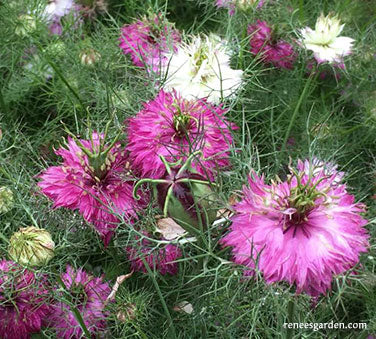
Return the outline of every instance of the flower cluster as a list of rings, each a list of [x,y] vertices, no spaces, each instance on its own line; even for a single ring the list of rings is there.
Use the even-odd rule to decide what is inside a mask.
[[[24,269],[12,261],[0,260],[0,337],[6,339],[28,339],[32,334],[40,331],[44,321],[51,311],[51,307],[48,301],[48,292],[42,283],[36,279],[36,276],[30,271]]]
[[[244,199],[234,207],[236,214],[231,218],[232,222],[229,233],[222,239],[223,245],[232,247],[235,262],[248,267],[248,273],[252,273],[255,268],[259,269],[268,283],[283,281],[296,285],[297,294],[304,291],[313,296],[317,296],[330,289],[333,276],[345,272],[358,263],[360,253],[367,251],[368,237],[364,225],[368,222],[360,215],[366,206],[354,202],[354,197],[347,192],[346,185],[340,183],[343,173],[337,172],[334,166],[326,167],[321,161],[307,161],[298,163],[297,169],[292,169],[286,181],[274,182],[270,185],[265,184],[263,177],[259,177],[254,173],[248,178],[249,186],[243,188]]]
[[[251,37],[250,38],[251,53],[260,57],[263,62],[274,66],[279,68],[292,69],[296,56],[292,45],[287,42],[283,40],[275,40],[273,37],[273,33],[271,27],[264,21],[258,20],[256,23],[248,26],[248,33]]]
[[[107,246],[119,222],[121,217],[128,221],[137,217],[136,211],[142,207],[142,203],[135,201],[132,196],[134,182],[135,178],[128,168],[127,156],[119,143],[108,146],[104,144],[102,136],[93,133],[90,140],[75,140],[68,137],[68,149],[61,148],[55,153],[63,158],[63,164],[59,166],[52,166],[40,175],[41,180],[38,184],[44,194],[53,200],[55,208],[62,207],[68,208],[73,210],[78,209],[85,219],[94,226],[103,239]]]
[[[166,170],[160,156],[164,156],[167,161],[174,162],[180,159],[186,160],[189,155],[198,150],[202,150],[203,156],[202,162],[193,162],[193,167],[200,173],[213,179],[217,169],[230,166],[229,155],[229,150],[232,144],[230,129],[237,129],[235,125],[227,122],[223,115],[227,112],[220,106],[215,106],[204,100],[186,100],[174,91],[170,93],[161,90],[155,99],[145,104],[143,109],[134,117],[128,120],[127,132],[129,143],[127,147],[130,153],[130,159],[135,167],[139,169],[143,177],[160,178]]]
[[[160,15],[149,18],[143,18],[143,20],[138,20],[134,23],[123,26],[121,30],[120,45],[119,45],[123,52],[130,55],[134,65],[140,67],[144,67],[148,70],[158,73],[161,67],[167,64],[168,60],[167,54],[172,51],[176,51],[176,45],[180,42],[181,38],[179,31],[174,28],[170,23],[164,21]]]
[[[172,53],[168,55],[169,61],[163,68],[162,74],[165,79],[163,86],[166,91],[178,91],[181,95],[187,99],[196,99],[205,98],[210,102],[217,103],[222,99],[234,95],[242,83],[243,70],[235,70],[230,67],[230,54],[226,41],[222,40],[216,35],[212,34],[208,36],[195,36],[189,44],[183,43],[179,45],[176,53]]]

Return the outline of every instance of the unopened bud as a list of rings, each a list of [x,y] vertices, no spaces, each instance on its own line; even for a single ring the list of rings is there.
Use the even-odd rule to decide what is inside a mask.
[[[5,187],[0,187],[0,214],[8,212],[13,206],[13,201],[14,201],[13,197],[13,193],[9,188]]]
[[[122,309],[118,311],[117,315],[117,319],[122,322],[124,323],[128,321],[134,320],[136,317],[136,311],[137,309],[135,304],[131,303],[127,303]]]
[[[41,266],[46,264],[53,258],[55,245],[51,237],[50,233],[45,230],[34,227],[25,227],[27,228],[22,228],[17,232],[13,234],[10,240],[9,250],[8,252],[10,257],[15,261],[24,266]]]
[[[93,49],[86,49],[80,53],[80,59],[82,64],[84,65],[91,66],[93,65],[100,60],[101,56],[98,52]]]
[[[35,18],[30,15],[29,15],[23,14],[25,15],[20,15],[18,18],[17,25],[15,29],[15,33],[20,36],[25,36],[32,32],[36,29],[36,22]]]

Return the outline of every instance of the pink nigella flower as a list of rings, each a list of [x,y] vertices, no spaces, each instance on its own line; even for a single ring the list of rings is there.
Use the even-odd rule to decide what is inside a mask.
[[[154,72],[158,72],[161,66],[169,61],[166,54],[176,50],[176,44],[180,42],[181,40],[180,32],[174,28],[172,24],[163,21],[161,15],[159,15],[152,18],[145,18],[142,20],[137,20],[135,23],[123,26],[121,30],[120,45],[119,45],[125,54],[130,54],[132,60],[135,66],[146,67]]]
[[[109,285],[100,278],[91,276],[81,269],[75,271],[69,264],[66,271],[61,278],[65,286],[65,290],[70,294],[71,301],[81,315],[87,329],[94,337],[99,332],[103,332],[106,328],[106,318],[108,315],[105,309],[106,300],[111,292]],[[48,319],[49,326],[55,329],[58,337],[67,339],[74,338],[83,338],[83,332],[74,314],[69,306],[63,302],[57,302],[53,307],[53,311]]]
[[[358,263],[360,253],[367,250],[368,236],[364,227],[368,222],[359,214],[365,211],[365,205],[354,202],[354,196],[347,193],[345,184],[337,182],[342,175],[332,166],[328,169],[322,163],[317,166],[311,163],[311,168],[308,161],[298,162],[297,171],[292,169],[286,182],[274,182],[270,185],[265,184],[263,177],[258,177],[254,172],[249,178],[249,187],[243,187],[244,199],[234,207],[236,213],[233,217],[229,233],[221,240],[224,245],[233,247],[234,262],[249,267],[248,275],[257,267],[268,283],[283,281],[296,285],[297,294],[304,291],[313,296],[317,296],[330,289],[333,276],[344,273]]]
[[[251,35],[250,41],[251,51],[252,55],[259,55],[261,59],[264,63],[268,63],[273,65],[279,68],[292,69],[296,56],[292,45],[287,42],[283,40],[273,41],[272,33],[271,29],[265,21],[257,20],[257,23],[248,26],[248,34]]]
[[[44,320],[51,310],[47,299],[48,293],[41,283],[37,281],[33,273],[21,267],[12,261],[0,260],[0,337],[6,339],[26,339],[30,338],[32,333],[40,332]]]
[[[115,143],[112,148],[104,145],[103,137],[93,132],[92,141],[80,140],[76,141],[68,137],[68,149],[61,148],[55,153],[63,158],[63,164],[59,166],[51,166],[39,176],[42,180],[38,184],[44,194],[54,201],[54,208],[63,207],[79,211],[86,220],[93,225],[104,241],[105,245],[108,244],[119,221],[119,214],[130,221],[137,216],[135,211],[141,208],[141,204],[133,199],[133,186],[135,178],[130,174],[127,158],[119,143]],[[77,143],[81,143],[81,148]]]
[[[126,250],[129,260],[130,260],[132,269],[136,271],[140,271],[146,273],[147,270],[142,259],[144,259],[149,266],[151,270],[159,271],[160,274],[164,275],[168,273],[172,275],[177,274],[178,270],[178,263],[174,262],[182,256],[181,250],[176,246],[171,244],[167,244],[162,247],[156,247],[149,239],[144,238],[142,239],[137,239],[137,246],[128,247]]]
[[[144,104],[144,108],[134,117],[129,119],[127,130],[129,143],[128,148],[133,165],[140,170],[144,177],[159,178],[163,176],[166,170],[165,166],[159,156],[163,155],[168,162],[174,162],[181,158],[184,162],[190,154],[201,149],[204,157],[200,163],[196,162],[192,163],[193,168],[202,174],[213,179],[216,168],[222,168],[230,166],[229,155],[229,149],[232,144],[230,129],[237,129],[235,125],[227,122],[223,116],[227,111],[221,107],[210,104],[205,100],[191,101],[182,98],[175,91],[168,93],[161,90],[155,99]]]

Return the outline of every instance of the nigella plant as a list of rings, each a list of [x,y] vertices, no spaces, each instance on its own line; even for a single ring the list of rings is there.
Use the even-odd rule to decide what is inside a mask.
[[[47,5],[44,10],[42,15],[49,25],[49,30],[51,34],[61,35],[63,31],[63,26],[62,22],[70,16],[76,26],[80,19],[80,14],[81,6],[73,0],[51,0]]]
[[[216,0],[215,5],[219,8],[227,8],[229,12],[230,16],[235,14],[235,9],[238,8],[244,10],[245,10],[251,7],[255,7],[258,9],[262,7],[265,4],[266,0]]]
[[[54,208],[63,207],[79,211],[86,220],[93,225],[107,246],[120,221],[120,217],[130,222],[137,217],[136,211],[142,208],[144,201],[134,201],[132,194],[135,177],[130,169],[125,149],[115,140],[109,145],[105,144],[105,136],[95,132],[86,140],[68,137],[68,149],[61,148],[55,153],[63,158],[63,163],[59,166],[51,166],[39,176],[41,180],[38,184],[44,194],[54,201]]]
[[[329,15],[325,17],[322,13],[316,22],[315,28],[313,31],[309,26],[300,31],[301,37],[300,42],[307,50],[311,50],[318,64],[323,63],[329,63],[334,65],[343,67],[343,63],[344,57],[352,53],[353,47],[354,39],[347,37],[339,36],[344,28],[344,24],[341,25],[340,21],[337,16]]]
[[[248,33],[250,37],[251,54],[259,57],[264,63],[273,65],[278,68],[292,69],[296,56],[292,45],[283,40],[275,38],[275,33],[269,25],[265,21],[257,20],[257,22],[248,26]]]
[[[167,55],[169,52],[176,51],[176,46],[181,40],[180,32],[173,27],[173,25],[163,19],[161,15],[156,15],[153,17],[147,18],[147,17],[130,24],[123,26],[121,30],[120,47],[125,55],[130,55],[134,65],[140,67],[145,67],[148,71],[152,71],[158,73],[162,65],[168,64],[168,59]]]
[[[191,43],[182,43],[178,45],[176,52],[168,55],[169,62],[163,67],[162,72],[164,79],[163,88],[167,91],[177,91],[188,100],[205,98],[209,102],[214,103],[218,103],[225,98],[235,96],[243,82],[243,71],[239,69],[232,69],[230,65],[231,51],[227,41],[223,40],[218,36],[214,34],[207,35],[193,36]]]
[[[195,158],[191,166],[199,173],[211,179],[215,178],[217,170],[230,167],[229,155],[232,144],[232,136],[230,130],[236,130],[237,126],[227,121],[225,117],[226,110],[220,105],[213,105],[204,100],[187,100],[175,91],[169,93],[161,90],[156,98],[144,104],[143,109],[134,117],[127,121],[127,128],[128,142],[127,148],[130,152],[130,159],[135,167],[140,171],[143,177],[161,178],[166,170],[160,156],[165,157],[167,161],[174,162],[180,160],[185,161],[191,153],[200,150],[204,154],[199,163]]]
[[[221,241],[223,245],[232,247],[233,260],[247,268],[246,274],[252,274],[256,268],[261,272],[267,283],[283,281],[296,286],[296,293],[305,292],[315,297],[329,290],[334,276],[352,269],[359,261],[359,255],[368,249],[368,236],[365,227],[367,221],[362,216],[366,206],[354,201],[354,196],[348,193],[345,184],[341,183],[343,174],[337,171],[335,166],[321,162],[316,159],[312,161],[299,161],[296,169],[291,168],[286,181],[274,181],[268,186],[262,178],[253,173],[248,178],[249,187],[243,187],[243,199],[234,207],[235,215],[231,217],[232,223],[228,232]]]
[[[94,337],[106,331],[106,320],[108,313],[105,309],[107,297],[110,295],[111,290],[107,282],[103,281],[103,277],[95,277],[80,269],[76,270],[68,265],[65,273],[61,275],[62,293],[65,297],[60,296],[61,301],[57,301],[52,305],[53,311],[47,319],[49,326],[55,330],[58,337],[66,339],[75,338],[80,338],[84,337],[83,329],[77,319],[77,316],[73,310],[75,310],[79,313],[86,328],[89,333],[85,333],[85,336],[89,334]],[[68,302],[62,301],[66,299]]]
[[[3,260],[0,260],[0,337],[6,339],[26,339],[30,338],[32,333],[36,333],[40,331],[46,318],[52,310],[48,298],[48,290],[44,281],[39,281],[33,272],[23,268],[15,262]]]

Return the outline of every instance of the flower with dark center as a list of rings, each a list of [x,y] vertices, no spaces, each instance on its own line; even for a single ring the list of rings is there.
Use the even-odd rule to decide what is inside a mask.
[[[283,281],[296,286],[296,293],[304,291],[313,296],[318,296],[330,289],[333,276],[344,273],[352,268],[358,263],[360,253],[368,251],[368,235],[364,226],[368,223],[360,214],[365,211],[365,205],[354,202],[354,197],[347,192],[346,185],[341,183],[343,173],[337,172],[335,166],[313,159],[313,161],[298,162],[297,170],[291,168],[286,181],[272,181],[270,185],[266,185],[263,178],[252,173],[248,180],[250,186],[243,188],[244,199],[234,206],[235,215],[231,217],[232,224],[228,233],[222,240],[223,245],[232,247],[233,261],[248,267],[246,274],[253,274],[256,265],[268,283]]]

